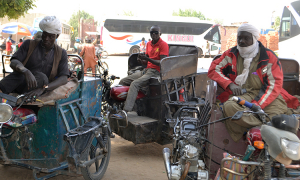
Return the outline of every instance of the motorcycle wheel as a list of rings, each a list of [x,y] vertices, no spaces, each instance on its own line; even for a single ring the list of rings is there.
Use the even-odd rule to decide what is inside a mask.
[[[109,56],[108,55],[107,51],[103,51],[102,54],[102,58],[105,59]]]
[[[107,132],[105,135],[107,137],[103,137],[103,139],[106,139],[105,146],[108,151],[105,156],[101,159],[97,161],[93,164],[84,168],[81,168],[81,171],[83,176],[85,180],[101,180],[104,175],[107,169],[109,163],[111,151],[111,142],[110,137]],[[88,147],[88,153],[86,153],[87,157],[85,159],[86,161],[90,160],[99,155],[100,155],[103,150],[99,145],[98,142],[96,146],[93,145],[93,142],[90,147],[89,149]],[[96,138],[94,137],[93,141],[96,141]]]

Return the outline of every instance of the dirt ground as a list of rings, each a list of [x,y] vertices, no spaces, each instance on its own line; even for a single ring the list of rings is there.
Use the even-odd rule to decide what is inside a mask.
[[[160,145],[156,143],[151,143],[145,144],[135,145],[131,142],[127,141],[120,137],[116,135],[116,137],[111,139],[111,156],[108,168],[102,180],[166,180],[167,177],[162,156],[162,150],[165,146],[171,148],[171,144],[165,145]],[[5,167],[0,164],[0,180],[32,180],[33,178],[32,171],[27,169],[12,167]],[[84,180],[83,176],[77,177],[72,177],[63,175],[59,175],[50,179],[51,180]]]

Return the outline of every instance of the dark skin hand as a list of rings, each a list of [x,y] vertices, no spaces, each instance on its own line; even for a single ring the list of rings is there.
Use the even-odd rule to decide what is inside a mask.
[[[24,74],[27,84],[28,90],[31,89],[35,88],[37,87],[37,83],[35,78],[33,74],[32,75],[31,71],[24,67],[24,66],[20,61],[16,60],[11,60],[11,62],[10,67],[16,72],[18,72]]]
[[[230,83],[229,86],[228,86],[231,91],[232,91],[233,95],[238,96],[238,95],[242,95],[243,94],[242,89],[241,87],[233,83]]]
[[[150,30],[150,37],[151,35],[152,40],[152,44],[156,44],[159,40],[161,35],[160,28],[156,26],[152,26]],[[148,55],[143,54],[139,54],[138,57],[138,61],[142,64],[144,63],[141,61],[145,60],[143,61],[148,61],[155,65],[160,66],[160,62],[162,61],[154,60],[152,59],[147,56]],[[160,59],[162,59],[168,56],[164,55],[160,55]],[[152,32],[158,32],[156,33],[151,33]]]
[[[66,84],[68,81],[68,80],[67,76],[61,76],[59,77],[52,82],[48,84],[48,86],[47,90],[49,91],[53,90],[62,85]],[[45,88],[38,88],[36,89],[35,89],[27,93],[26,96],[31,97],[37,97],[41,95],[45,90]]]

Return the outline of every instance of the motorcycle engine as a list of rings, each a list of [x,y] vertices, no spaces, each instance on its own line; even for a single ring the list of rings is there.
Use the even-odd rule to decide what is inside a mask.
[[[205,166],[204,162],[201,158],[202,148],[198,140],[201,135],[196,127],[197,123],[197,119],[189,117],[190,118],[185,118],[180,121],[177,125],[174,130],[175,132],[173,144],[174,149],[173,150],[173,163],[168,162],[165,161],[166,167],[168,163],[170,164],[170,180],[179,180],[182,176],[186,176],[185,178],[189,179],[200,180],[209,180],[209,175],[207,170],[205,170]]]

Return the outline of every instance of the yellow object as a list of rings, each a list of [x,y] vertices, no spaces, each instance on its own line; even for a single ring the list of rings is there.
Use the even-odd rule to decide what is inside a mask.
[[[263,149],[264,147],[264,142],[262,141],[254,141],[254,147],[256,147],[258,149]]]

